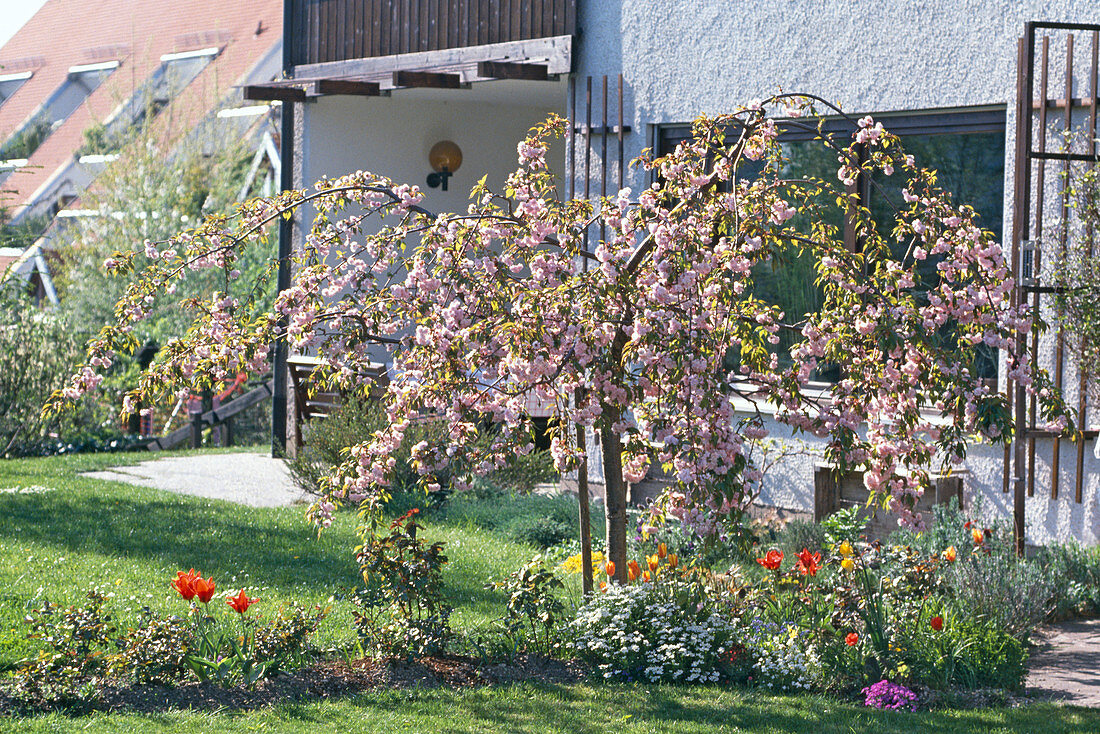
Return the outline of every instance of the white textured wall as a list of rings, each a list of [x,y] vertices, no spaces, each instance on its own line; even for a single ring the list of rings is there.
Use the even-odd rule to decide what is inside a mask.
[[[424,205],[432,211],[465,211],[470,189],[482,175],[488,175],[489,186],[499,191],[507,174],[517,167],[516,146],[532,126],[546,119],[550,112],[564,113],[564,107],[524,103],[522,94],[511,104],[468,100],[472,90],[460,90],[443,95],[396,91],[388,98],[327,97],[304,107],[305,134],[301,154],[303,179],[308,185],[323,175],[331,177],[363,169],[390,177],[393,181],[420,185],[427,195]],[[450,179],[448,192],[428,188],[425,181],[431,170],[428,160],[429,149],[442,138],[454,141],[464,153],[461,167]],[[553,157],[561,161],[561,153]]]
[[[599,98],[599,76],[608,73],[613,101],[616,75],[624,74],[626,122],[634,129],[626,138],[626,160],[652,145],[655,125],[689,122],[698,115],[730,112],[739,104],[783,90],[816,94],[839,103],[849,112],[896,112],[990,105],[1007,106],[1005,216],[1011,218],[1016,42],[1026,19],[1100,23],[1100,7],[1095,0],[888,0],[577,0],[580,35],[573,51],[578,85],[578,113],[583,114],[583,77],[595,75],[594,97]],[[430,192],[427,207],[436,210],[462,210],[470,184],[486,171],[491,185],[498,185],[515,164],[515,142],[550,111],[566,112],[565,85],[545,85],[537,91],[500,81],[474,86],[491,92],[395,92],[392,98],[368,99],[333,97],[306,106],[301,161],[304,182],[363,168],[422,185],[427,172],[427,151],[436,140],[449,137],[461,146],[466,158],[448,193]],[[1088,445],[1084,504],[1074,504],[1070,474],[1064,473],[1059,500],[1049,500],[1049,446],[1039,452],[1036,496],[1028,500],[1028,541],[1038,544],[1072,536],[1088,542],[1100,542],[1100,466]],[[772,472],[762,499],[784,507],[813,509],[812,455],[796,456]],[[1001,492],[1002,448],[974,445],[966,465],[968,494],[982,493],[986,506],[1008,516],[1012,497]],[[1063,443],[1063,472],[1073,467],[1075,447]],[[590,171],[599,172],[599,138],[593,138]],[[1052,63],[1052,82],[1061,85],[1059,56]],[[1089,39],[1081,37],[1077,57],[1085,58]],[[646,183],[637,173],[628,181],[635,190]],[[784,427],[775,426],[775,436],[786,436]]]
[[[895,111],[1011,103],[1015,91],[1016,42],[1026,20],[1100,22],[1100,5],[1091,0],[684,0],[578,0],[578,24],[581,34],[574,53],[577,76],[623,73],[627,90],[627,117],[634,130],[629,137],[628,155],[632,157],[649,145],[653,124],[690,122],[697,114],[724,114],[749,99],[766,97],[778,91],[813,93],[836,102],[850,112]]]
[[[574,54],[580,101],[579,114],[583,114],[583,78],[591,74],[598,90],[601,75],[624,75],[626,120],[634,128],[625,141],[628,160],[652,145],[655,125],[690,122],[696,115],[727,113],[750,99],[766,97],[778,91],[812,93],[840,104],[847,112],[900,112],[991,105],[1007,107],[1005,233],[1010,233],[1015,118],[1016,42],[1027,20],[1100,23],[1100,5],[1093,0],[893,0],[889,2],[858,0],[580,0],[578,24],[582,32]],[[1035,496],[1027,500],[1028,542],[1045,543],[1073,536],[1090,543],[1100,542],[1100,462],[1093,458],[1093,442],[1087,445],[1083,504],[1075,504],[1072,478],[1076,448],[1063,441],[1060,498],[1049,499],[1051,442],[1039,442]],[[1002,516],[1011,516],[1012,495],[1001,493],[1003,448],[974,444],[965,467],[967,495],[981,493],[986,507]],[[797,456],[771,471],[762,499],[780,506],[813,510],[812,456]],[[1077,34],[1078,79],[1075,96],[1083,96],[1088,88],[1082,65],[1090,50],[1091,37]],[[1052,47],[1051,96],[1062,96],[1063,49]],[[599,138],[592,148],[592,175],[599,174]],[[628,182],[635,190],[648,183],[636,173]],[[777,438],[790,435],[783,426],[773,425]],[[1048,364],[1050,351],[1048,339],[1040,350]],[[581,163],[574,169],[579,180],[584,175]],[[1077,382],[1067,369],[1067,384]],[[1076,404],[1075,389],[1067,396]]]

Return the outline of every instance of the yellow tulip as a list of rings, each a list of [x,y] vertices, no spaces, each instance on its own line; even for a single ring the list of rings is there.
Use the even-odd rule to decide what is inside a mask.
[[[850,571],[854,570],[855,566],[854,561],[850,558],[844,558],[841,562],[841,566],[845,571]]]
[[[839,552],[841,556],[847,558],[853,555],[853,549],[851,545],[848,541],[845,541],[840,544],[839,548]]]

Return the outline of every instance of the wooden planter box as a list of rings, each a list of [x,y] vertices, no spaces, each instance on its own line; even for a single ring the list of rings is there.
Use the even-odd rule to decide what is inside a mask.
[[[864,484],[862,472],[849,472],[839,476],[831,466],[816,467],[814,474],[814,520],[818,522],[835,512],[853,506],[859,506],[867,520],[866,532],[869,538],[881,540],[898,528],[896,516],[878,506],[866,507],[869,493]],[[928,491],[917,501],[915,511],[921,513],[927,525],[932,525],[932,512],[934,505],[948,502],[952,498],[956,498],[961,508],[963,504],[963,475],[954,474],[950,477],[933,476],[933,491]]]

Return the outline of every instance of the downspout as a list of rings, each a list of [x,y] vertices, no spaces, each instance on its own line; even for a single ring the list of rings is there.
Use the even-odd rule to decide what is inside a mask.
[[[273,389],[271,414],[272,424],[271,452],[273,457],[284,457],[287,452],[287,438],[288,346],[283,338],[275,338]],[[281,107],[280,174],[280,192],[294,189],[294,103],[284,102]],[[292,218],[279,218],[277,295],[290,288],[293,227],[294,222]],[[284,77],[293,77],[293,60],[292,49],[294,36],[293,19],[293,0],[283,0],[283,34],[282,65]],[[277,321],[277,334],[285,334],[289,319],[284,315]]]

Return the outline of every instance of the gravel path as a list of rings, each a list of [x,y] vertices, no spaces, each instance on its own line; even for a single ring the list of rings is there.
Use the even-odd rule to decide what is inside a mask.
[[[1041,630],[1036,641],[1037,645],[1029,663],[1027,686],[1029,692],[1047,695],[1060,702],[1078,706],[1100,707],[1100,619],[1074,620],[1052,625]]]
[[[221,499],[255,507],[269,507],[290,505],[307,500],[307,496],[294,483],[283,461],[260,453],[229,453],[225,454],[197,454],[190,456],[161,458],[142,462],[136,465],[115,467],[108,470],[85,473],[83,476],[122,482],[206,498]]]

